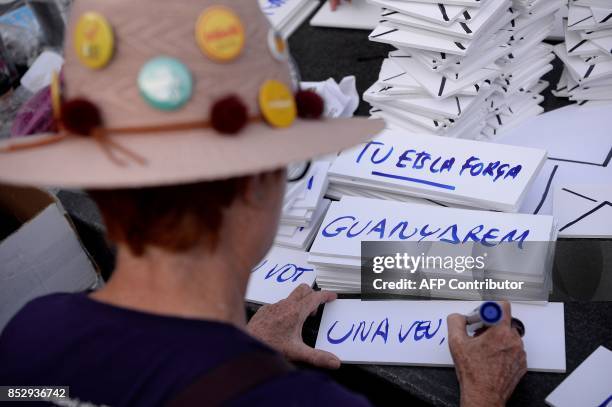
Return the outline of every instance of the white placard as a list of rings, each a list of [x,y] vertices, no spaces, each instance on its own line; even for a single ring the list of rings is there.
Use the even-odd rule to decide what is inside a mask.
[[[371,30],[376,27],[380,16],[381,7],[370,4],[364,0],[353,0],[351,4],[339,6],[335,11],[332,11],[328,0],[326,1],[311,20],[310,25],[314,26],[359,29]]]
[[[414,79],[427,91],[429,95],[435,98],[446,98],[458,94],[471,94],[461,91],[467,88],[473,90],[476,83],[478,88],[487,85],[486,80],[490,82],[499,76],[500,72],[497,66],[493,64],[477,70],[459,80],[455,80],[449,79],[449,73],[443,74],[428,69],[413,58],[408,57],[396,59],[397,63]]]
[[[323,161],[313,163],[310,170],[304,180],[305,183],[304,196],[299,198],[293,203],[292,207],[298,209],[306,208],[312,210],[316,209],[328,185],[327,173],[330,165],[330,163]]]
[[[263,13],[268,19],[273,28],[281,33],[285,38],[289,37],[319,4],[317,0],[259,0],[260,7]]]
[[[328,351],[336,355],[345,363],[436,366],[452,366],[453,362],[449,351],[446,318],[451,313],[467,314],[477,306],[480,302],[460,301],[381,301],[363,302],[359,300],[337,300],[326,305],[324,311],[318,333],[316,348]],[[527,355],[528,369],[533,371],[562,372],[566,371],[565,350],[564,307],[563,303],[549,303],[545,305],[518,304],[512,304],[512,315],[522,321],[525,326],[524,344]]]
[[[401,24],[425,29],[444,34],[461,38],[471,39],[478,35],[478,32],[489,25],[494,18],[506,11],[510,3],[508,0],[489,0],[484,4],[482,8],[476,10],[472,19],[466,22],[456,21],[447,26],[439,24],[406,14],[398,13],[390,13],[384,12],[385,16],[380,18]]]
[[[287,20],[291,19],[309,0],[259,0],[259,4],[262,11],[268,18],[272,26],[278,29],[282,25],[286,24]]]
[[[568,185],[591,184],[612,185],[612,134],[609,130],[612,107],[592,107],[571,105],[544,114],[529,120],[503,134],[499,140],[500,143],[546,149],[548,153],[547,162],[530,188],[522,205],[521,212],[528,213],[552,214],[554,189]]]
[[[329,170],[334,183],[361,183],[377,190],[403,192],[409,195],[476,207],[513,212],[518,210],[526,190],[531,184],[546,159],[546,151],[527,148],[503,146],[480,141],[434,137],[427,135],[407,134],[401,130],[387,129],[372,141],[341,153]]]
[[[612,352],[601,345],[567,377],[545,400],[547,404],[556,407],[597,406],[604,407],[609,406],[612,401]]]
[[[583,238],[605,238],[612,237],[612,179],[608,185],[588,185],[581,184],[560,186],[555,189],[553,200],[553,215],[558,223],[560,237]]]
[[[442,25],[451,25],[455,20],[464,18],[470,15],[465,6],[459,6],[447,4],[433,4],[413,2],[409,2],[398,0],[368,0],[372,3],[386,9],[380,16],[382,18],[387,18],[389,13],[400,13]]]
[[[402,29],[396,27],[383,24],[379,24],[372,32],[369,36],[370,41],[386,43],[399,48],[416,48],[428,51],[443,52],[462,56],[466,54],[466,51],[469,47],[471,41],[465,40],[457,41],[452,37],[417,28],[410,28],[406,27]]]
[[[316,209],[308,226],[294,227],[292,231],[287,231],[290,227],[285,225],[280,227],[275,240],[275,244],[297,249],[305,249],[311,244],[318,229],[329,206],[331,201],[327,199],[322,199],[319,205]]]
[[[443,242],[449,244],[462,244],[475,242],[488,249],[488,265],[504,278],[519,278],[542,285],[547,259],[550,254],[546,245],[524,243],[555,241],[555,234],[552,216],[523,215],[461,209],[345,196],[341,201],[332,203],[310,250],[309,262],[322,267],[351,268],[358,272],[361,262],[361,241]],[[504,245],[504,250],[500,252],[492,248]]]
[[[307,262],[307,253],[301,250],[297,250],[274,246],[266,256],[254,269],[251,274],[247,288],[246,295],[246,300],[252,302],[262,304],[272,304],[284,299],[296,288],[301,284],[313,285],[316,275],[314,267]]]
[[[3,189],[0,193],[7,195],[2,197],[3,203],[12,202],[15,207],[2,208],[2,217],[5,210],[19,210],[18,205],[31,205],[31,209],[39,209],[38,214],[32,216],[13,233],[0,242],[0,332],[22,307],[35,298],[59,292],[79,292],[92,289],[98,284],[99,279],[94,266],[86,253],[74,229],[68,221],[65,211],[53,202],[45,208],[37,207],[50,198],[39,197],[42,191],[36,193],[36,200],[31,199],[33,191],[28,190],[24,192],[7,191]]]

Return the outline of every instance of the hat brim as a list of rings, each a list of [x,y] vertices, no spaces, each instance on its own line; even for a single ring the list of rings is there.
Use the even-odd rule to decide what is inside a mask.
[[[117,156],[126,162],[121,166],[109,158],[98,142],[89,138],[68,137],[58,142],[41,146],[0,153],[0,182],[9,184],[54,187],[94,189],[112,189],[168,185],[217,180],[274,170],[292,163],[339,151],[369,140],[384,128],[383,121],[361,118],[325,120],[299,120],[288,129],[273,129],[263,123],[250,124],[244,131],[234,136],[220,135],[212,130],[198,130],[159,134],[112,135],[111,140],[144,159],[144,164],[130,159],[117,150]],[[24,138],[24,142],[58,136],[48,134]]]

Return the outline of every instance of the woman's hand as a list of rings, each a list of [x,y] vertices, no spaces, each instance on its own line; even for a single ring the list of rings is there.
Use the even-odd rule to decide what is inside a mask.
[[[319,305],[333,301],[338,297],[335,293],[324,291],[315,291],[305,284],[301,284],[285,299],[275,304],[262,306],[250,320],[247,326],[247,331],[253,336],[280,352],[289,360],[305,362],[321,368],[336,369],[340,367],[340,360],[334,355],[328,352],[311,348],[302,341],[302,328],[305,321],[308,316],[316,313]]]
[[[343,0],[330,0],[330,4],[332,11],[335,11],[342,1]],[[350,3],[351,0],[346,0]]]
[[[521,337],[511,326],[511,310],[509,302],[501,302],[504,313],[503,320],[497,325],[489,328],[479,336],[471,337],[467,335],[465,316],[458,314],[451,314],[447,319],[449,335],[449,346],[455,364],[456,372],[461,388],[461,407],[479,407],[484,406],[493,407],[504,406],[518,383],[527,370],[526,357]]]

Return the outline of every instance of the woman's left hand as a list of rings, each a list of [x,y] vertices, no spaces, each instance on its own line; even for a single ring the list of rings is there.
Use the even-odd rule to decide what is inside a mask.
[[[287,359],[295,361],[306,362],[318,367],[333,369],[339,368],[341,363],[339,359],[331,353],[313,348],[304,343],[302,337],[302,328],[305,321],[308,316],[315,313],[320,305],[334,300],[338,297],[335,293],[326,291],[315,291],[309,286],[302,284],[295,289],[286,299],[275,304],[262,306],[251,319],[247,326],[247,330],[251,335],[265,343],[284,355]]]

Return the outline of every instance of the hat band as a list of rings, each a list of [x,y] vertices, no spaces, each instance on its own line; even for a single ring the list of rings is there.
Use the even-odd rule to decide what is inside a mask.
[[[146,134],[163,133],[213,128],[222,134],[230,135],[238,133],[247,123],[262,122],[268,123],[275,127],[284,127],[294,120],[291,116],[288,122],[287,117],[279,116],[271,116],[268,108],[268,114],[263,113],[255,116],[248,116],[244,104],[233,95],[220,100],[212,108],[211,120],[206,120],[162,125],[108,128],[103,126],[103,122],[98,108],[92,103],[84,99],[75,99],[62,104],[57,89],[59,85],[58,75],[54,75],[52,86],[53,115],[59,131],[58,136],[25,141],[13,142],[0,146],[0,153],[4,153],[28,149],[56,143],[61,141],[68,137],[93,137],[100,145],[111,161],[122,166],[127,164],[114,153],[119,152],[142,165],[146,165],[146,159],[116,142],[110,139],[109,135]],[[297,103],[297,112],[300,117],[311,119],[317,119],[322,116],[324,106],[322,98],[312,91],[306,91],[300,90],[295,96]],[[233,123],[227,122],[228,112],[238,112],[239,121]],[[67,109],[71,114],[66,114]]]
[[[141,165],[146,165],[146,159],[109,138],[110,135],[150,134],[161,133],[186,131],[198,129],[208,129],[213,127],[209,120],[151,126],[142,126],[110,128],[99,127],[93,129],[90,135],[100,144],[103,150],[114,163],[123,166],[127,164],[122,160],[114,153],[118,151]],[[57,136],[24,142],[23,141],[12,143],[0,147],[0,153],[6,153],[34,148],[59,142],[69,137],[73,137],[86,138],[86,136],[71,132],[64,128],[60,128]],[[265,119],[261,116],[252,116],[247,118],[248,123],[262,122]]]
[[[207,120],[198,121],[170,124],[151,126],[120,127],[116,128],[105,128],[103,127],[94,129],[94,134],[97,133],[104,135],[117,135],[136,134],[157,133],[161,133],[177,131],[184,131],[198,129],[208,129],[213,127],[211,121]],[[246,118],[248,123],[252,123],[264,121],[262,116],[259,115]]]

